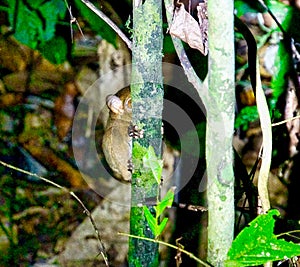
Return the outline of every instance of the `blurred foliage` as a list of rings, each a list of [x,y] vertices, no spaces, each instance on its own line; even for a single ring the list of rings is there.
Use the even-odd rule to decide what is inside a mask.
[[[259,1],[236,0],[234,1],[234,5],[236,12],[236,14],[239,18],[247,12],[255,13],[260,12],[265,12],[265,9],[261,7],[261,5],[257,2]]]
[[[34,1],[20,0],[4,0],[0,5],[0,10],[7,12],[8,22],[14,36],[17,40],[33,49],[37,49],[50,61],[56,64],[60,64],[67,60],[68,52],[68,43],[71,35],[69,23],[70,23],[70,16],[67,12],[67,7],[64,0],[38,0]],[[88,23],[91,29],[112,44],[116,46],[116,33],[102,20],[98,16],[79,0],[75,0],[74,3],[79,12]],[[68,28],[69,36],[60,36],[60,34],[57,30],[57,25],[63,25]],[[77,27],[74,22],[71,26]]]
[[[36,49],[40,43],[43,43],[53,38],[55,34],[55,27],[59,19],[63,19],[65,15],[66,9],[64,2],[60,0],[44,1],[40,0],[36,1],[21,1],[15,0],[9,1],[5,0],[8,10],[7,9],[8,14],[9,22],[13,29],[15,37],[22,43],[27,45],[33,49]]]
[[[68,48],[65,39],[64,39],[60,36],[56,37],[55,37],[41,45],[39,49],[46,59],[55,64],[59,64],[63,63],[66,59],[66,56],[68,52],[67,50]]]
[[[280,96],[286,91],[287,85],[287,78],[288,74],[292,71],[292,56],[291,51],[287,47],[291,45],[285,42],[291,41],[284,39],[279,42],[278,52],[277,53],[274,64],[274,74],[272,75],[271,86],[273,92],[271,101],[269,101],[271,110],[276,109],[276,104]],[[293,8],[282,3],[277,1],[271,0],[273,1],[269,1],[269,6],[274,14],[281,22],[283,28],[287,33],[289,30],[293,13]],[[281,31],[277,26],[276,31]]]
[[[245,131],[249,128],[249,123],[250,123],[259,119],[258,111],[256,106],[247,106],[243,108],[242,108],[240,112],[238,114],[235,121],[235,126],[234,124],[235,129],[241,128],[244,132]]]
[[[268,102],[271,114],[273,115],[273,119],[281,118],[282,112],[276,103],[286,90],[288,81],[287,76],[291,73],[293,65],[292,62],[292,54],[288,47],[290,46],[289,39],[285,38],[286,36],[281,31],[277,24],[274,22],[272,27],[261,35],[259,36],[255,36],[259,46],[266,45],[273,33],[280,32],[284,37],[277,41],[278,49],[275,58],[274,65],[272,69],[274,73],[271,78],[270,87],[272,90],[272,95],[268,98]],[[280,23],[285,32],[288,32],[291,27],[291,22],[294,15],[294,8],[276,0],[270,0],[265,2]],[[237,16],[240,17],[248,13],[266,13],[267,11],[259,1],[239,0],[235,0],[235,8]],[[247,125],[252,121],[258,119],[256,107],[247,107],[241,109],[236,117],[235,128],[242,127],[243,131],[247,129]]]
[[[61,0],[53,0],[49,1],[39,0],[35,1],[17,0],[4,0],[0,6],[0,10],[6,11],[8,16],[8,21],[13,34],[17,40],[33,49],[41,50],[44,54],[50,60],[55,63],[61,63],[66,60],[67,54],[66,49],[57,49],[57,47],[47,45],[52,39],[52,43],[56,36],[56,27],[59,20],[64,19],[67,9],[65,3]],[[48,56],[55,50],[56,52],[54,58]],[[66,43],[62,44],[60,43],[61,47],[66,46]],[[61,42],[66,40],[61,39]]]

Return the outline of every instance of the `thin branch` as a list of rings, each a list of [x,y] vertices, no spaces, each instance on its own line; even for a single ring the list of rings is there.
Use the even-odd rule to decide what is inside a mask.
[[[300,119],[300,115],[297,115],[297,116],[290,118],[284,120],[279,122],[275,123],[272,124],[272,127],[282,125],[280,124],[284,124],[290,121],[292,121],[296,119]]]
[[[90,9],[105,22],[113,29],[126,44],[131,51],[132,46],[132,42],[129,39],[120,29],[115,23],[111,20],[101,11],[89,1],[87,0],[81,0],[82,4],[83,3]]]
[[[300,233],[300,230],[293,230],[286,232],[278,234],[279,235],[276,235],[277,238],[285,235],[296,237],[296,236],[291,235],[289,234],[296,233]],[[299,238],[298,236],[297,238]]]
[[[126,236],[128,237],[145,240],[148,241],[155,243],[156,243],[170,247],[187,255],[191,258],[195,260],[197,262],[201,264],[206,267],[211,267],[211,265],[205,262],[198,258],[193,254],[185,250],[181,247],[170,244],[163,241],[158,240],[145,237],[138,236],[125,233],[118,233],[118,235]]]
[[[74,35],[72,26],[74,22],[75,22],[80,32],[84,39],[85,39],[85,37],[77,20],[76,17],[74,17],[71,10],[71,6],[68,5],[67,0],[65,0],[65,4],[69,12],[70,20],[70,25],[71,39],[73,44],[74,39]]]
[[[48,179],[31,172],[24,170],[4,162],[0,160],[0,164],[8,168],[12,169],[21,173],[35,177],[55,187],[56,187],[69,194],[81,205],[83,209],[85,214],[87,215],[90,220],[96,234],[97,238],[99,242],[99,247],[100,253],[102,256],[104,260],[107,267],[109,266],[108,262],[108,258],[105,249],[104,245],[101,239],[99,231],[91,214],[84,204],[78,197],[75,193],[65,187],[58,184]]]

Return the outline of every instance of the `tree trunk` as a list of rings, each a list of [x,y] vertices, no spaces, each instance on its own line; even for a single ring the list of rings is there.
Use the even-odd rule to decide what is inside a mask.
[[[133,3],[133,24],[132,69],[131,92],[133,115],[133,124],[144,130],[144,137],[133,142],[133,152],[138,143],[143,147],[147,149],[151,144],[157,156],[161,157],[162,138],[161,134],[163,99],[162,72],[162,43],[163,39],[162,28],[162,12],[161,1],[151,0],[147,0],[142,4],[141,0],[135,0]],[[146,204],[151,211],[155,210],[150,206],[155,204],[159,197],[159,188],[158,183],[153,176],[145,174],[143,163],[142,155],[138,153],[133,153],[133,161],[134,167],[132,177],[130,227],[130,234],[150,238],[155,238],[149,227],[142,206]],[[158,244],[140,239],[130,238],[129,243],[129,266],[158,266]],[[142,164],[134,164],[139,161]]]
[[[233,162],[232,140],[234,123],[234,109],[235,97],[234,70],[235,66],[234,55],[234,33],[233,0],[208,0],[208,7],[209,29],[208,33],[209,47],[209,72],[208,76],[209,92],[209,102],[207,106],[206,156],[207,160],[207,167],[208,185],[207,189],[208,207],[208,256],[207,260],[214,266],[222,266],[233,239],[234,219],[234,185]]]

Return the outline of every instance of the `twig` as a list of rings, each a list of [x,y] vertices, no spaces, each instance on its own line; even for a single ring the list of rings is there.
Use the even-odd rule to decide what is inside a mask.
[[[60,189],[69,194],[81,205],[83,209],[85,214],[87,215],[90,220],[96,234],[97,238],[99,242],[99,247],[100,253],[102,256],[104,260],[107,267],[109,266],[108,262],[108,258],[105,249],[104,245],[101,239],[99,231],[91,214],[84,204],[78,197],[75,193],[65,187],[58,184],[48,179],[31,172],[24,170],[4,162],[0,160],[0,164],[8,168],[12,169],[21,173],[29,175],[37,178]]]
[[[70,18],[70,26],[71,36],[72,44],[74,40],[72,24],[75,22],[80,32],[84,39],[85,39],[85,37],[77,20],[76,17],[74,17],[71,10],[71,6],[68,5],[67,0],[65,0],[65,3],[67,8],[69,12]]]
[[[285,123],[296,119],[300,119],[300,115],[297,115],[297,116],[290,118],[284,120],[276,123],[274,123],[271,125],[272,127],[282,125],[280,124],[285,124]]]
[[[126,236],[128,237],[145,240],[148,241],[156,243],[170,247],[187,255],[191,258],[195,260],[197,262],[201,264],[206,267],[211,267],[211,265],[205,262],[198,258],[193,254],[183,249],[182,247],[173,245],[165,242],[163,241],[158,240],[145,237],[138,236],[125,233],[120,233],[119,231],[118,235]]]
[[[292,230],[287,232],[286,232],[278,234],[279,235],[276,235],[277,238],[285,235],[291,236],[299,239],[300,238],[292,235],[290,234],[295,233],[300,233],[300,230]]]
[[[90,9],[105,22],[113,29],[126,44],[131,51],[132,43],[128,38],[112,20],[111,20],[101,11],[90,2],[87,0],[81,0],[82,4],[83,3]]]

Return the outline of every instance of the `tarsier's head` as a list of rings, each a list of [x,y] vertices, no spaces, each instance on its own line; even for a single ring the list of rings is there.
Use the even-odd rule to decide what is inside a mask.
[[[109,107],[111,114],[111,116],[117,117],[126,116],[131,116],[132,114],[132,108],[131,101],[130,88],[126,87],[118,91],[115,95],[111,95],[107,96],[106,101],[108,107]]]

